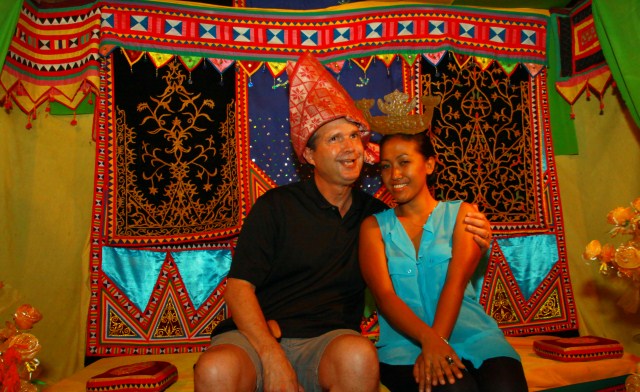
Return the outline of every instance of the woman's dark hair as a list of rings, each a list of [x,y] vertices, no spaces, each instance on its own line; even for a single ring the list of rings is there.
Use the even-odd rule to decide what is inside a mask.
[[[380,149],[382,149],[385,143],[390,140],[395,138],[399,138],[408,141],[414,141],[418,145],[418,149],[421,154],[426,158],[432,157],[436,157],[436,162],[437,160],[436,153],[430,138],[426,131],[415,134],[397,133],[391,134],[387,134],[383,136],[379,143]]]

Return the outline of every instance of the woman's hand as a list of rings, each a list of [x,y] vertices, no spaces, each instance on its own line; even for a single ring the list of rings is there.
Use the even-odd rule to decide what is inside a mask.
[[[451,346],[443,339],[436,335],[422,343],[422,352],[416,360],[413,371],[416,382],[418,383],[420,392],[430,392],[432,386],[441,385],[445,385],[447,382],[451,384],[455,383],[455,380],[463,377],[462,371],[465,367]]]
[[[469,232],[473,234],[473,239],[480,248],[482,255],[490,248],[492,239],[492,232],[490,224],[485,215],[479,211],[477,205],[473,204],[472,206],[474,211],[467,213],[464,219],[465,227],[465,231]]]

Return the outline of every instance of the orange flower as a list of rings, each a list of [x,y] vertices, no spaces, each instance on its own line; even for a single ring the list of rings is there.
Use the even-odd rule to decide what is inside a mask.
[[[583,254],[583,258],[590,260],[595,260],[600,254],[602,250],[602,246],[598,240],[593,240],[586,246],[585,251]]]
[[[6,343],[9,348],[12,347],[20,354],[22,361],[26,361],[33,360],[41,348],[41,346],[36,336],[28,333],[21,333],[11,337]]]
[[[627,207],[625,208],[621,207],[617,207],[609,212],[607,216],[607,220],[610,224],[618,226],[624,226],[630,220],[634,217],[634,213],[631,207]]]
[[[640,197],[637,197],[632,203],[633,208],[637,211],[640,212]]]
[[[23,330],[27,330],[32,328],[34,324],[41,320],[42,316],[40,312],[34,307],[28,304],[25,304],[18,307],[14,315],[14,321],[18,329]]]
[[[610,263],[614,260],[616,252],[615,247],[611,244],[608,243],[603,246],[599,256],[600,260],[605,263]]]
[[[615,255],[615,261],[617,265],[621,268],[632,269],[640,267],[640,250],[636,249],[632,244],[624,244],[619,246]]]

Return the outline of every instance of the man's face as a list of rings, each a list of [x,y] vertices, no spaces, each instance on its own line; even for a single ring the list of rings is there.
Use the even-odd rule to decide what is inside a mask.
[[[315,141],[314,150],[306,146],[303,156],[308,162],[314,166],[317,180],[322,180],[328,183],[339,185],[351,185],[360,175],[363,164],[364,151],[360,131],[356,125],[343,118],[327,122],[314,133]]]

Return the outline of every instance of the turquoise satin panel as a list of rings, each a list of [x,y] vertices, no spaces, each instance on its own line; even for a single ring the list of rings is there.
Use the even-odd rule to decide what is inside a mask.
[[[142,312],[147,306],[152,294],[161,269],[167,257],[167,251],[158,251],[108,247],[102,247],[102,267],[103,271],[133,303]],[[179,271],[190,299],[197,310],[228,273],[231,261],[231,252],[227,249],[217,249],[215,250],[200,250],[174,251],[170,252]]]
[[[229,272],[231,261],[231,250],[197,250],[177,252],[171,253],[179,270],[186,288],[189,296],[195,308],[198,309],[207,299]]]
[[[102,268],[104,273],[114,282],[142,313],[147,306],[166,256],[166,252],[158,252],[123,248],[103,247],[102,252]]]
[[[508,263],[525,299],[529,299],[532,294],[559,259],[556,237],[553,235],[534,235],[528,236],[497,239],[497,242]]]

